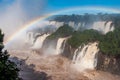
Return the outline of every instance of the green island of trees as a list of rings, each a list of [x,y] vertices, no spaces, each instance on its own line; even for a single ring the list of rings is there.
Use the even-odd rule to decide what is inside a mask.
[[[82,44],[86,44],[90,42],[93,42],[98,41],[99,43],[99,48],[102,53],[110,55],[115,55],[113,56],[118,55],[120,54],[120,28],[115,28],[115,30],[107,33],[107,34],[104,35],[97,31],[92,29],[88,30],[87,30],[76,32],[73,33],[71,38],[68,40],[68,44],[72,46],[73,48],[77,48],[78,47]]]
[[[55,39],[57,38],[70,36],[72,37],[68,39],[67,43],[70,45],[71,45],[72,48],[78,48],[80,45],[90,43],[88,42],[93,42],[98,41],[99,43],[99,48],[102,53],[110,55],[119,55],[120,53],[120,35],[119,37],[120,33],[120,28],[118,27],[116,27],[114,31],[109,32],[106,34],[100,34],[102,33],[93,29],[89,29],[76,31],[74,29],[67,25],[65,25],[60,27],[55,31],[57,32],[55,32],[48,37],[50,39]]]
[[[105,35],[101,34],[100,33],[100,32],[93,30],[83,30],[85,31],[81,30],[72,32],[71,35],[72,37],[68,40],[68,44],[72,46],[74,48],[76,48],[82,44],[87,44],[89,42],[98,41],[99,43],[99,48],[102,53],[110,55],[120,55],[120,14],[105,14],[107,13],[103,14],[105,13],[91,14],[86,13],[83,15],[79,15],[75,14],[69,15],[56,15],[48,20],[53,21],[61,22],[70,23],[68,22],[73,21],[77,26],[79,22],[88,24],[91,23],[95,22],[96,21],[106,21],[107,24],[108,21],[112,21],[111,26],[113,26],[114,24],[115,30],[113,32],[109,32],[106,34]],[[80,26],[83,27],[87,27],[86,25],[84,26]],[[62,29],[65,31],[67,31],[64,28]],[[52,36],[56,37],[55,36],[54,33]],[[58,31],[54,32],[57,33],[57,32]]]
[[[101,41],[100,39],[99,47],[102,52],[109,55],[119,55],[120,53],[120,28],[114,28],[116,29],[112,32],[108,32],[106,35],[102,36]]]

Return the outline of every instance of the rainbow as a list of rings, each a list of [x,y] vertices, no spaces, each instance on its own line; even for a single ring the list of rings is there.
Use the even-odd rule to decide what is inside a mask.
[[[43,15],[45,16],[40,17],[29,22],[23,26],[22,27],[22,28],[18,30],[5,41],[4,44],[6,45],[15,38],[19,35],[24,31],[28,29],[28,28],[32,26],[45,19],[49,17],[50,16],[52,15],[49,14],[47,15]]]
[[[80,7],[68,8],[63,10],[57,11],[53,13],[44,15],[45,16],[40,17],[29,22],[23,26],[12,35],[6,40],[5,45],[6,45],[16,38],[16,37],[24,31],[31,27],[32,26],[33,26],[39,22],[40,22],[53,15],[60,14],[69,14],[67,13],[77,11],[81,11],[85,10],[83,11],[87,10],[85,11],[90,10],[88,11],[92,10],[101,11],[111,13],[120,13],[120,10],[111,8],[101,7],[95,6],[91,7],[90,5],[90,7],[86,6],[87,7],[83,6],[85,7]]]

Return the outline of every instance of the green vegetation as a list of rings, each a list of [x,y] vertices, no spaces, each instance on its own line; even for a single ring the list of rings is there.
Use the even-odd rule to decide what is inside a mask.
[[[73,33],[74,29],[66,24],[62,26],[57,29],[57,31],[52,34],[47,38],[52,39],[53,39],[61,37],[65,37],[71,35]]]
[[[1,33],[1,29],[0,31],[0,80],[20,80],[18,77],[18,71],[19,71],[15,63],[11,62],[8,58],[9,58],[8,52],[5,50],[3,53],[2,49],[4,48],[3,41],[3,37],[5,36]]]
[[[100,34],[99,32],[91,29],[92,30],[86,30],[78,32],[74,32],[72,35],[72,37],[68,40],[68,44],[72,46],[74,48],[76,48],[83,44],[88,44],[86,43],[92,42],[99,41],[99,45],[100,51],[106,54],[111,55],[119,55],[120,53],[120,28],[116,28],[113,32],[109,32],[105,35]]]
[[[106,54],[115,55],[116,55],[120,54],[120,28],[116,28],[113,32],[110,32],[105,35],[104,35],[99,44],[99,47],[102,52]]]
[[[73,36],[69,39],[68,40],[68,44],[71,45],[72,48],[76,48],[83,44],[86,44],[90,42],[98,41],[99,43],[99,48],[101,52],[109,55],[119,55],[120,53],[120,14],[105,14],[101,13],[95,14],[89,14],[87,13],[83,15],[58,15],[53,18],[49,19],[52,21],[52,20],[55,21],[68,23],[70,21],[74,21],[76,25],[77,24],[79,23],[79,22],[88,24],[92,23],[96,21],[104,21],[109,22],[107,21],[112,21],[111,26],[113,26],[114,24],[115,30],[112,32],[108,32],[108,33],[104,35],[99,33],[98,31],[94,30],[90,29],[92,30],[84,30],[80,31],[81,29],[78,31],[74,31],[73,33],[73,29],[72,29],[66,25],[63,26],[59,28],[56,32],[49,36],[49,38],[53,39],[61,37],[64,37],[69,35]],[[87,26],[83,26],[81,27],[85,27]]]
[[[95,30],[91,29],[90,30],[86,30],[77,32],[77,31],[72,34],[72,37],[68,40],[68,44],[72,46],[73,48],[77,48],[78,47],[82,44],[84,43],[85,44],[89,42],[91,42],[98,41],[101,36],[99,32]]]
[[[80,45],[90,43],[88,42],[93,42],[98,41],[99,43],[99,45],[100,51],[106,54],[112,55],[116,55],[120,54],[120,28],[116,27],[114,31],[112,32],[108,32],[108,33],[104,35],[97,31],[92,29],[80,31],[74,31],[73,28],[69,27],[71,26],[65,25],[63,27],[62,25],[59,29],[58,27],[58,30],[49,36],[48,39],[56,39],[62,37],[66,37],[71,35],[72,37],[67,40],[69,41],[67,41],[69,45],[71,45],[72,48],[78,48]]]

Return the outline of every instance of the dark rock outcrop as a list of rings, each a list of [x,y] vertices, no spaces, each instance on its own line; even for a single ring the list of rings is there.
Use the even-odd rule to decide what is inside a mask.
[[[72,60],[74,53],[74,52],[76,49],[71,47],[67,42],[66,42],[64,51],[63,51],[62,55]]]
[[[108,72],[115,74],[120,75],[120,55],[114,56],[110,55],[112,56],[101,53],[99,53],[98,56],[98,63],[96,69],[99,70],[105,71]]]
[[[43,43],[42,49],[46,49],[50,47],[56,48],[57,43],[58,39],[59,38],[54,39],[50,39],[47,37]]]

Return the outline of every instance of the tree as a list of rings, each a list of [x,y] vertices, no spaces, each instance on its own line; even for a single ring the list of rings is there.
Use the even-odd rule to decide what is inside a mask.
[[[78,48],[80,45],[90,43],[88,42],[92,42],[99,41],[99,39],[102,35],[97,31],[92,29],[88,30],[80,31],[75,31],[72,35],[72,37],[68,39],[68,44],[71,45],[72,48]]]
[[[3,46],[3,41],[4,33],[3,35],[1,29],[0,31],[0,80],[20,80],[18,76],[18,73],[19,71],[16,64],[15,63],[10,61],[9,59],[9,55],[7,51],[8,50],[3,51],[4,45]]]

